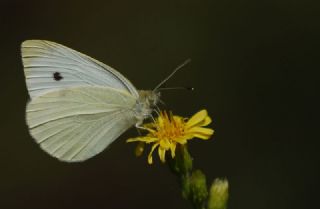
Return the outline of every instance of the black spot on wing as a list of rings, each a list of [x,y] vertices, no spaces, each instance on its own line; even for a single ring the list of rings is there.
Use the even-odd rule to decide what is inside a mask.
[[[63,80],[63,78],[59,72],[55,72],[54,74],[53,72],[53,79],[57,81],[60,81],[62,78]]]

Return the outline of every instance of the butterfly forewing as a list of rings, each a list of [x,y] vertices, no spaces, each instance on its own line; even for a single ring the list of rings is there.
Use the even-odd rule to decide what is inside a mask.
[[[138,92],[128,79],[112,68],[88,56],[57,43],[41,40],[28,40],[23,42],[21,48],[26,81],[29,93],[32,98],[52,90],[60,89],[77,86],[106,86],[129,92],[133,96],[138,97]]]

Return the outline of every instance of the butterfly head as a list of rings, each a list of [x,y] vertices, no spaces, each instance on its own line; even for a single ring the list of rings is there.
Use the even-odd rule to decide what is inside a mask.
[[[150,117],[154,109],[157,105],[160,99],[160,93],[159,91],[141,90],[139,92],[139,99],[138,99],[136,104],[135,109],[136,116],[139,121],[142,121],[147,118]]]

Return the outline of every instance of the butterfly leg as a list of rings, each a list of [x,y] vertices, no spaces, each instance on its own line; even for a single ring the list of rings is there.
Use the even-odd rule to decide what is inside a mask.
[[[154,106],[157,108],[152,110],[155,112],[156,112],[156,113],[159,118],[161,110],[160,109],[158,106]]]
[[[137,129],[146,130],[148,131],[149,129],[142,126],[143,121],[138,121],[135,125],[135,126]],[[156,124],[156,121],[152,114],[148,114],[147,116],[151,118],[154,124]]]
[[[137,129],[140,134],[140,130],[144,130],[148,131],[148,129],[142,126],[142,121],[141,123],[140,121],[136,123],[135,126]]]
[[[136,129],[139,136],[143,135],[142,134],[139,128],[136,126],[137,128]]]
[[[152,119],[153,123],[156,123],[156,121],[152,114],[148,114],[148,118],[149,117]],[[156,111],[155,109],[154,111]]]

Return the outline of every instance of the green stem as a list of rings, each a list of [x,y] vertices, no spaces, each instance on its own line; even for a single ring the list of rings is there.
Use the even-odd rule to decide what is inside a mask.
[[[206,181],[206,177],[201,170],[193,170],[193,160],[190,154],[186,145],[179,145],[176,150],[176,155],[174,159],[168,159],[168,164],[171,171],[178,177],[182,191],[183,198],[187,199],[192,204],[195,209],[226,209],[226,205],[228,197],[228,184],[224,185],[223,189],[223,194],[217,193],[217,191],[221,192],[219,185],[221,185],[221,181],[219,181],[218,189],[215,181],[210,190],[210,196],[208,193],[207,185]]]

